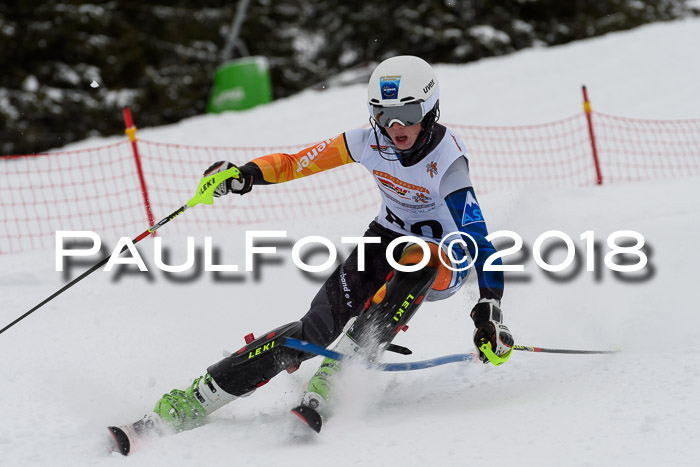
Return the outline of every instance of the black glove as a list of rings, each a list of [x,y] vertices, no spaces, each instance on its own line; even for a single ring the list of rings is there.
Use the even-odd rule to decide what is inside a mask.
[[[235,166],[240,172],[239,178],[230,178],[219,184],[219,186],[215,189],[214,194],[215,197],[219,197],[231,193],[236,193],[242,195],[252,190],[252,175],[248,173],[244,168],[239,168],[236,165],[226,161],[218,161],[210,166],[204,173],[203,176],[207,176],[227,170]]]
[[[494,299],[485,299],[481,298],[471,311],[471,316],[476,327],[473,338],[480,360],[485,363],[489,363],[488,359],[480,349],[483,340],[490,342],[492,351],[498,356],[503,356],[511,350],[514,344],[513,337],[507,326],[503,324],[502,313],[499,307],[499,302]]]

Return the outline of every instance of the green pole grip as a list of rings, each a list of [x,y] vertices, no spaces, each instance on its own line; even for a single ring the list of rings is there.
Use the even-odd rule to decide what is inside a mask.
[[[240,170],[236,167],[232,167],[224,171],[208,176],[202,178],[199,184],[196,194],[186,203],[190,208],[200,204],[212,205],[213,203],[214,191],[220,184],[230,178],[240,178]]]
[[[495,354],[492,350],[490,341],[486,341],[482,339],[482,343],[479,348],[494,366],[499,366],[508,361],[510,357],[512,352],[512,347],[507,353],[500,357]]]

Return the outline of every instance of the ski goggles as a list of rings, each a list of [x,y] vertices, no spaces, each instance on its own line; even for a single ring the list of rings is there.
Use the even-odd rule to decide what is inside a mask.
[[[398,122],[401,126],[412,126],[422,121],[425,115],[422,102],[413,102],[415,103],[406,104],[402,106],[392,107],[384,107],[371,105],[371,115],[380,126],[386,128],[390,127],[394,122]]]

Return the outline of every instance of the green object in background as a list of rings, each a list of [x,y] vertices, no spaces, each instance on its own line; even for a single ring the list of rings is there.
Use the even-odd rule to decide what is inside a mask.
[[[272,94],[268,60],[264,57],[258,56],[237,59],[227,62],[215,70],[214,85],[209,100],[207,109],[208,113],[218,113],[229,110],[245,110],[260,104],[267,103],[272,100]]]

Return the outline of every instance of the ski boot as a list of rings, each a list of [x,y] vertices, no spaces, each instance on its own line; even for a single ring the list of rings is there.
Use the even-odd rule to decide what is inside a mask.
[[[280,338],[288,337],[301,338],[302,322],[296,321],[275,329],[256,339],[251,333],[245,337],[246,345],[236,352],[209,367],[205,376],[196,378],[189,388],[182,390],[176,389],[165,395],[157,402],[152,412],[136,423],[119,427],[111,426],[109,430],[120,452],[125,455],[132,451],[134,442],[148,435],[188,430],[204,424],[208,415],[235,399],[249,395],[285,368],[290,372],[297,368],[304,356],[301,352],[279,345]]]
[[[138,444],[140,440],[191,429],[204,424],[207,415],[238,397],[224,392],[208,374],[196,378],[190,387],[184,390],[176,389],[165,395],[157,402],[152,412],[144,416],[144,418],[132,424],[116,427],[111,425],[108,429],[114,439],[118,451],[125,455],[132,451],[134,444]]]
[[[329,401],[332,384],[340,370],[341,366],[340,362],[330,358],[325,358],[317,371],[308,383],[306,391],[299,406],[290,411],[297,416],[316,433],[320,432],[322,424],[322,415],[327,417],[327,401]],[[354,342],[350,336],[344,333],[340,340],[333,349],[333,350],[349,356],[358,356],[361,354],[359,346]],[[355,319],[353,317],[346,327],[346,331]]]
[[[192,429],[203,424],[207,415],[233,400],[237,397],[222,391],[208,373],[203,377],[196,378],[190,387],[183,391],[176,389],[165,395],[157,402],[154,408],[154,413],[158,415],[162,421],[172,428],[176,432]]]

